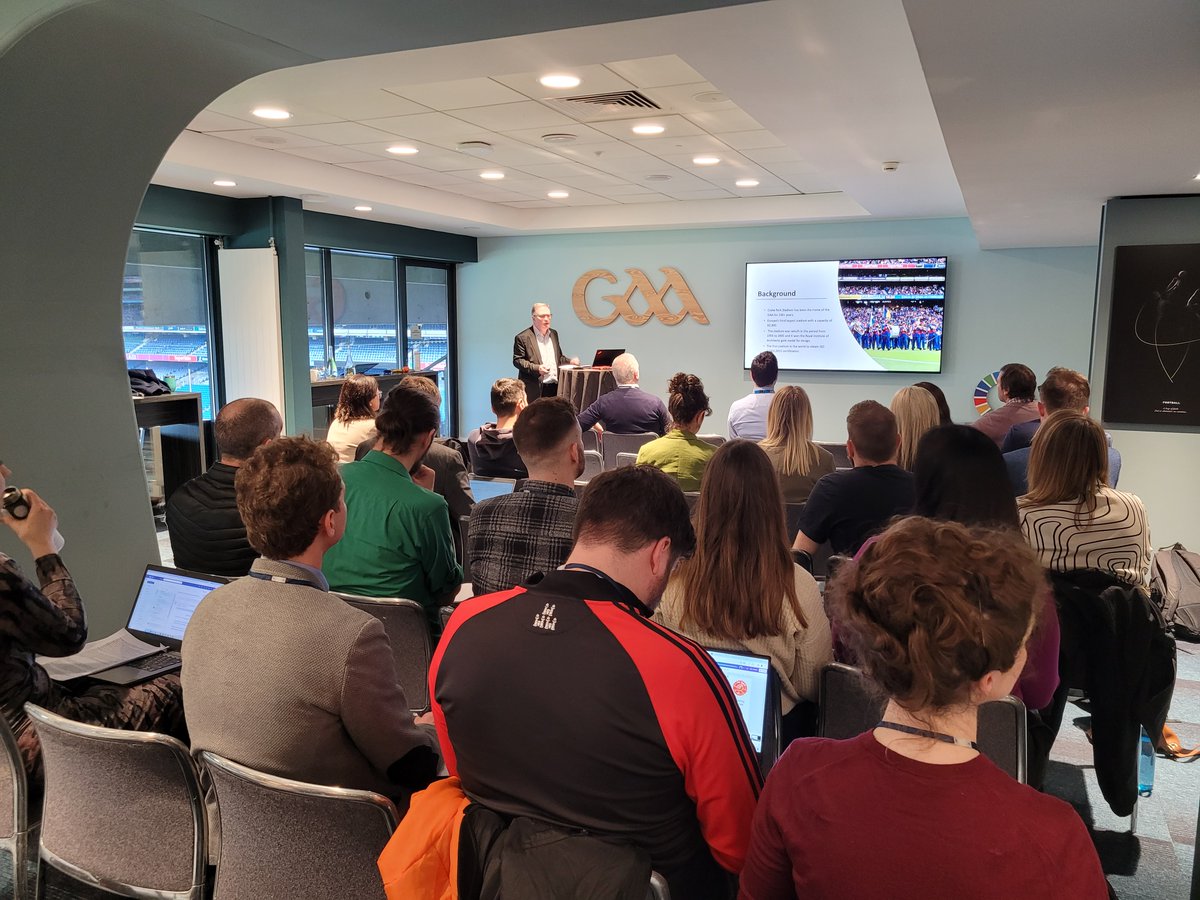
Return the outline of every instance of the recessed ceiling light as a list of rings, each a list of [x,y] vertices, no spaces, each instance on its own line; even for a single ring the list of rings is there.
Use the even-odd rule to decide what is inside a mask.
[[[550,74],[540,78],[539,81],[544,87],[559,89],[567,89],[577,87],[580,83],[580,79],[575,76],[567,74]]]
[[[565,199],[569,197],[569,192],[562,190],[553,190],[548,192],[547,197],[551,199]]]
[[[212,182],[214,186],[223,187],[236,187],[236,182],[232,180],[224,179],[219,179]]]
[[[757,180],[748,178],[746,179],[740,179],[735,182],[736,187],[748,188],[757,187],[761,183]]]
[[[562,144],[573,143],[579,139],[575,134],[565,133],[550,133],[542,136],[543,142],[551,144]]]
[[[639,135],[655,135],[662,134],[665,130],[664,126],[656,124],[640,124],[632,127],[632,132]]]
[[[719,157],[710,155],[702,155],[693,157],[693,164],[700,166],[709,166],[719,164],[721,161]]]
[[[1194,180],[1200,180],[1200,173],[1198,173],[1195,177],[1194,175]]]
[[[285,120],[291,118],[292,114],[288,111],[282,108],[265,106],[255,108],[251,113],[256,117],[271,120]]]
[[[500,180],[505,177],[505,173],[497,170],[487,170],[480,173],[480,177],[485,180]]]
[[[372,211],[373,207],[366,205],[356,205],[354,208],[355,211],[366,212]]]
[[[396,155],[414,155],[419,152],[418,148],[408,145],[394,145],[387,148],[388,153]]]

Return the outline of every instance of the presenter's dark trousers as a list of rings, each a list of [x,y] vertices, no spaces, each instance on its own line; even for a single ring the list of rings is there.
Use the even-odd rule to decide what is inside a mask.
[[[555,397],[558,393],[558,382],[541,383],[541,397]]]

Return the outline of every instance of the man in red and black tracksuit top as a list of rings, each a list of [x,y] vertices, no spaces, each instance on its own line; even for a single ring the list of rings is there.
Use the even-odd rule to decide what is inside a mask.
[[[529,817],[642,846],[677,897],[692,900],[730,897],[730,874],[741,871],[762,777],[734,698],[719,668],[698,645],[648,620],[677,559],[695,547],[686,504],[675,482],[656,469],[640,465],[607,472],[592,481],[576,516],[576,545],[565,567],[525,586],[469,600],[457,608],[435,654],[430,674],[433,710],[444,758],[470,798],[504,815]]]

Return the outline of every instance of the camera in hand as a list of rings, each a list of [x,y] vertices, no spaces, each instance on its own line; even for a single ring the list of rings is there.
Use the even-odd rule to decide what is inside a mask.
[[[31,508],[22,491],[15,486],[5,487],[1,502],[5,510],[15,519],[24,519],[28,517]]]

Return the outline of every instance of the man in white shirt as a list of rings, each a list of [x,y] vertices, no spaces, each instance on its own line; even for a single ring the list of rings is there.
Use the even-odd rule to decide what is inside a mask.
[[[538,302],[531,309],[532,325],[514,337],[513,362],[518,371],[518,377],[525,386],[529,404],[541,397],[558,395],[558,367],[564,364],[579,365],[579,358],[567,358],[561,350],[557,331],[551,328],[552,314],[548,304]]]
[[[750,370],[755,389],[752,393],[734,402],[731,406],[728,418],[728,435],[730,439],[741,438],[758,441],[766,437],[767,416],[774,394],[778,373],[778,364],[775,354],[770,351],[763,351],[753,359]]]

